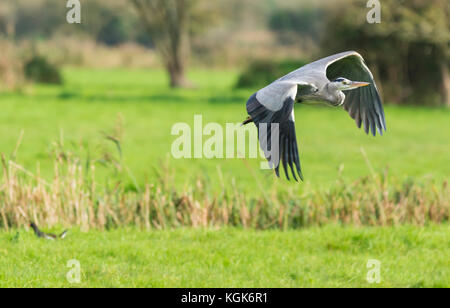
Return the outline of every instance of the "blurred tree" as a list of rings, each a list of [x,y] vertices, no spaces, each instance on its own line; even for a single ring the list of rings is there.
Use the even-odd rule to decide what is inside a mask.
[[[324,9],[318,6],[311,6],[310,4],[288,8],[282,7],[271,10],[268,20],[270,30],[274,31],[277,35],[277,40],[281,45],[288,46],[297,46],[301,48],[302,52],[311,55],[317,53],[318,43],[322,36],[323,30]]]
[[[65,17],[66,15],[65,1],[63,5],[56,5],[57,2],[53,0],[38,0],[26,2],[22,0],[16,4],[15,21],[15,32],[16,38],[30,38],[45,39],[50,37],[54,31],[60,27],[67,25]]]
[[[189,41],[190,35],[204,30],[206,25],[213,21],[216,16],[214,13],[214,8],[209,1],[203,0],[131,0],[140,15],[141,19],[162,57],[166,68],[170,76],[170,85],[173,87],[184,87],[190,85],[185,76],[185,72],[190,51]]]
[[[329,7],[327,16],[326,35],[322,43],[323,48],[328,53],[351,49],[359,50],[376,69],[375,73],[382,79],[383,91],[387,98],[399,102],[410,101],[424,104],[443,103],[450,107],[450,77],[449,73],[450,57],[450,2],[446,0],[413,0],[407,1],[387,0],[382,1],[381,24],[369,24],[366,19],[367,12],[366,1],[358,0],[346,0],[344,5]]]
[[[116,16],[113,16],[100,30],[97,36],[97,41],[101,42],[109,46],[115,46],[123,43],[127,41],[129,37],[128,36],[128,32],[124,23],[123,20]]]
[[[243,71],[239,77],[238,82],[237,80],[236,88],[261,88],[271,83],[279,78],[289,73],[294,69],[306,65],[309,61],[299,60],[289,60],[277,61],[266,59],[268,60],[257,60],[249,63],[249,64]]]
[[[65,17],[67,12],[66,1],[56,0],[2,0],[0,3],[0,33],[8,34],[18,40],[45,40],[49,39],[56,34],[73,35],[78,35],[83,38],[90,37],[99,42],[109,45],[117,45],[129,41],[140,41],[140,33],[144,32],[139,20],[134,9],[129,4],[129,0],[117,0],[113,1],[105,0],[96,0],[82,1],[82,10],[83,20],[79,26],[68,25]]]
[[[274,10],[269,17],[269,26],[271,30],[281,33],[286,32],[293,32],[303,37],[318,38],[322,32],[322,21],[324,13],[322,8],[316,8],[307,7],[295,10],[282,8],[283,9]]]
[[[10,38],[14,37],[15,33],[15,23],[16,15],[15,17],[17,3],[12,2],[8,1],[5,1],[0,3],[0,34],[4,34],[5,36]]]

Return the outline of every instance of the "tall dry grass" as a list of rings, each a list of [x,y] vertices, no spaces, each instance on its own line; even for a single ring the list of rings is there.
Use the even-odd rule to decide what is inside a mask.
[[[4,89],[9,90],[16,90],[23,86],[25,79],[23,72],[23,56],[21,48],[15,44],[10,40],[0,35],[0,90]]]
[[[54,178],[50,181],[46,181],[37,173],[31,173],[15,162],[2,156],[2,174],[0,182],[0,228],[5,229],[23,227],[34,221],[43,226],[50,227],[56,225],[77,226],[84,230],[133,226],[144,229],[164,229],[182,227],[215,227],[234,226],[247,228],[266,229],[275,228],[284,229],[323,225],[328,223],[349,224],[361,226],[442,223],[448,222],[450,214],[449,188],[446,182],[439,184],[432,182],[420,183],[410,180],[399,183],[389,183],[387,174],[375,174],[358,180],[349,184],[340,179],[330,190],[311,190],[306,192],[296,188],[285,190],[281,193],[276,187],[270,191],[261,191],[261,197],[249,197],[238,189],[234,181],[229,184],[219,193],[206,188],[208,183],[199,177],[197,181],[181,191],[169,183],[173,183],[172,174],[167,167],[163,168],[155,183],[149,183],[137,191],[127,191],[124,186],[119,184],[111,188],[103,188],[96,182],[95,165],[90,166],[89,177],[86,173],[86,166],[76,157],[66,157],[59,155],[54,162]]]
[[[113,47],[109,47],[86,38],[73,38],[61,36],[56,36],[50,40],[37,42],[35,48],[39,54],[44,54],[51,61],[61,66],[70,66],[94,68],[132,68],[137,69],[159,68],[161,67],[159,59],[154,50],[132,43],[128,43]]]

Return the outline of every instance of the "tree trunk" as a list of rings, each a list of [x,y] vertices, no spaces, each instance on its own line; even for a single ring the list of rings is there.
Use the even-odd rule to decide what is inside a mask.
[[[184,34],[177,34],[169,37],[169,42],[164,46],[166,46],[165,50],[160,50],[166,63],[166,68],[169,74],[170,80],[170,86],[174,88],[179,87],[189,87],[190,84],[185,77],[185,69],[187,65],[187,60],[189,52],[187,45],[187,41],[184,37]],[[162,42],[160,45],[164,45]]]
[[[170,81],[170,85],[172,88],[181,87],[188,87],[190,83],[186,80],[185,76],[185,72],[184,65],[180,64],[176,65],[177,64],[171,64],[173,65],[168,65],[167,69],[169,73]]]
[[[11,39],[15,37],[15,22],[12,20],[7,20],[6,25],[6,33],[7,37],[11,38]]]
[[[445,58],[441,63],[440,66],[441,66],[441,70],[442,86],[441,85],[442,98],[443,104],[448,107],[450,107],[450,75],[449,70],[448,63]]]
[[[138,11],[144,24],[148,30],[150,36],[152,36],[161,55],[170,78],[170,87],[187,87],[192,86],[185,77],[185,71],[189,56],[189,18],[190,8],[187,4],[186,0],[132,0]]]

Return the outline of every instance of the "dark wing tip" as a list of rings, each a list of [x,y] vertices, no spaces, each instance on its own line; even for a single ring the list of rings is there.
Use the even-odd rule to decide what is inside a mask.
[[[280,178],[279,167],[278,165],[275,169],[275,173],[278,178]]]
[[[301,181],[304,182],[304,177],[302,171],[299,171],[299,176]]]
[[[291,120],[290,120],[283,124],[280,130],[281,135],[280,146],[281,158],[286,175],[286,179],[290,180],[289,173],[291,173],[295,181],[299,183],[299,178],[303,183],[304,179],[303,174],[302,174],[298,148],[296,135],[295,128],[295,123]]]
[[[288,98],[280,111],[274,112],[267,109],[257,100],[254,93],[247,103],[247,110],[258,130],[258,134],[261,147],[265,153],[266,158],[269,162],[270,168],[274,168],[277,177],[280,177],[280,164],[283,165],[284,172],[287,180],[290,181],[291,177],[289,173],[291,173],[294,180],[298,182],[299,177],[303,182],[303,176],[301,172],[300,162],[295,130],[295,124],[293,120],[290,116],[292,112],[294,103],[293,99]],[[274,153],[272,147],[273,143],[278,144],[278,153]],[[272,133],[272,124],[278,124],[275,129]],[[278,136],[278,141],[271,139],[276,135]],[[278,158],[278,162],[274,163],[275,158]],[[263,123],[266,126],[260,127]],[[278,157],[273,157],[274,154]]]
[[[358,128],[362,128],[367,135],[371,134],[375,137],[377,133],[382,136],[384,131],[386,131],[386,122],[381,98],[372,73],[367,66],[362,56],[357,51],[349,51],[349,52],[337,55],[337,60],[328,65],[326,72],[327,77],[331,80],[336,77],[341,76],[354,80],[366,82],[370,83],[370,85],[353,90],[346,93],[346,98],[344,104],[344,108],[355,121]]]

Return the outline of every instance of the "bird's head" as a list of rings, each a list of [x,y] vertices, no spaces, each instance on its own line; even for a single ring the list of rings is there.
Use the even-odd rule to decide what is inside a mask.
[[[335,85],[338,90],[343,91],[351,90],[362,87],[370,85],[371,84],[366,82],[352,81],[351,80],[341,77],[338,78],[332,81],[332,84]]]

